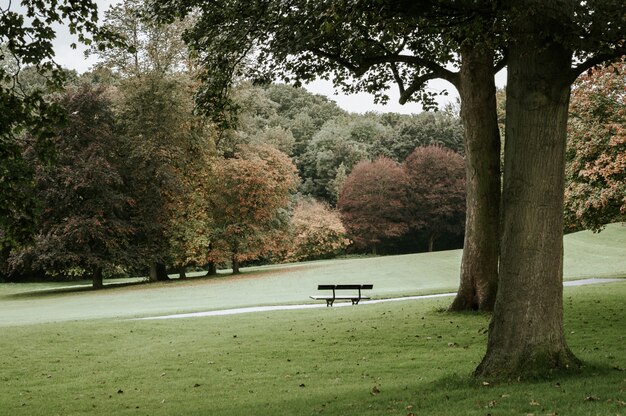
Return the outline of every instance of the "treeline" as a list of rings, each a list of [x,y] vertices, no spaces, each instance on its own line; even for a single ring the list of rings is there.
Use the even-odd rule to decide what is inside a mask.
[[[349,205],[336,202],[359,177],[362,167],[385,160],[394,165],[404,161],[415,147],[434,149],[448,155],[436,163],[447,164],[461,160],[462,130],[458,118],[448,113],[423,114],[412,116],[396,114],[349,114],[325,98],[285,85],[252,86],[243,82],[235,92],[238,105],[238,128],[219,132],[203,117],[194,112],[193,92],[196,85],[191,71],[153,72],[127,76],[102,66],[80,76],[68,73],[71,82],[64,91],[50,96],[67,115],[66,123],[54,130],[48,145],[43,149],[26,133],[23,140],[24,152],[34,170],[34,198],[40,207],[38,227],[30,243],[4,254],[4,279],[21,280],[32,277],[65,279],[90,277],[98,288],[105,277],[148,274],[153,281],[167,279],[167,272],[184,272],[188,266],[203,266],[213,273],[219,267],[231,267],[236,274],[242,262],[281,262],[328,258],[344,252],[370,252],[374,241],[378,252],[391,253],[431,250],[434,233],[410,225],[401,233],[381,232],[363,244],[362,231],[353,225]],[[449,226],[438,227],[442,247],[459,247],[462,230],[463,201],[459,202]],[[436,179],[432,164],[413,171],[409,176],[427,182]],[[43,88],[44,82],[26,70],[22,79],[27,88]],[[373,220],[385,224],[385,214],[373,205],[362,204],[363,209],[379,215]],[[405,215],[411,215],[409,194],[407,187],[402,204]],[[381,182],[374,177],[369,185],[381,187]]]

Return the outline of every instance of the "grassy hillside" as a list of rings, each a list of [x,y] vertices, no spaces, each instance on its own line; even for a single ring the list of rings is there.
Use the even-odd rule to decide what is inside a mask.
[[[65,283],[45,284],[0,284],[0,326],[94,318],[142,316],[249,306],[310,302],[308,295],[315,294],[318,283],[374,283],[372,295],[379,298],[423,294],[453,292],[457,289],[461,250],[451,251],[394,256],[335,260],[249,268],[240,276],[221,275],[215,278],[199,278],[155,284],[109,288],[100,292],[82,291],[49,291],[69,285]],[[565,236],[565,280],[591,277],[626,277],[626,226],[612,225],[600,234],[582,232]]]

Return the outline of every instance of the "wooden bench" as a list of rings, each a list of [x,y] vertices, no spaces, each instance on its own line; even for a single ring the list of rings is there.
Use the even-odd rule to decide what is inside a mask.
[[[373,289],[373,284],[340,284],[336,285],[318,285],[318,290],[332,290],[332,296],[328,295],[322,296],[310,296],[310,298],[317,300],[325,300],[327,303],[327,307],[332,307],[335,300],[351,300],[352,305],[357,305],[361,299],[370,299],[366,296],[362,296],[361,290],[369,290]],[[351,295],[342,295],[338,296],[336,291],[350,290],[359,292]]]

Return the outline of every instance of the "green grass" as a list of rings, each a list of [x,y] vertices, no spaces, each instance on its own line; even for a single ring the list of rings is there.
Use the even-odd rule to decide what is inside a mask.
[[[436,293],[454,292],[458,286],[461,250],[450,251],[394,256],[345,259],[294,264],[248,268],[238,277],[222,275],[216,278],[201,278],[138,286],[112,286],[102,291],[77,291],[76,287],[64,288],[78,283],[0,284],[0,327],[58,321],[139,316],[146,316],[262,305],[304,303],[310,302],[309,295],[314,294],[319,283],[374,283],[372,296],[380,298]],[[586,231],[565,236],[565,255],[564,278],[568,280],[590,277],[626,277],[626,227],[614,224],[598,235]],[[84,289],[88,289],[88,283],[83,281]]]
[[[69,415],[88,414],[111,415],[409,415],[601,415],[626,415],[626,327],[624,323],[626,286],[623,282],[594,286],[565,288],[565,323],[569,346],[586,364],[581,373],[553,375],[549,380],[484,384],[469,377],[484,353],[488,316],[479,314],[449,314],[438,311],[449,303],[448,299],[409,301],[351,307],[246,314],[231,316],[153,321],[95,320],[2,327],[0,369],[0,413],[10,415]]]

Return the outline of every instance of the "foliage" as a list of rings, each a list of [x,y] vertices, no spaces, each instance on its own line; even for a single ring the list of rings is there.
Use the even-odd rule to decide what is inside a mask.
[[[463,155],[463,128],[460,118],[445,113],[424,112],[413,116],[399,115],[393,126],[394,134],[383,137],[374,143],[372,154],[383,155],[402,163],[415,148],[436,145],[451,149]]]
[[[94,39],[101,41],[104,47],[115,38],[97,28],[97,8],[94,1],[61,0],[51,3],[42,1],[24,0],[17,6],[11,2],[0,5],[0,109],[0,196],[0,248],[5,249],[25,243],[36,230],[39,211],[34,195],[33,171],[24,158],[22,151],[23,133],[27,128],[37,140],[37,146],[41,151],[46,145],[46,139],[53,135],[54,126],[64,119],[64,113],[59,107],[45,98],[45,92],[59,89],[65,80],[66,73],[54,62],[53,41],[57,38],[54,25],[67,22],[70,32],[76,35],[79,41],[89,43]],[[45,78],[45,90],[24,88],[20,81],[21,72],[26,67],[30,67]],[[47,155],[47,151],[40,154]]]
[[[570,117],[568,127],[568,143],[566,173],[565,210],[566,230],[591,229],[597,231],[602,230],[608,223],[626,220],[626,61],[595,69],[581,76],[574,85],[570,105]]]
[[[347,178],[341,191],[337,205],[341,213],[341,217],[349,236],[357,246],[370,248],[375,254],[377,245],[386,239],[400,236],[407,231],[405,216],[408,178],[400,165],[388,158],[381,157],[373,161],[362,161],[358,163]]]
[[[433,251],[433,245],[436,237],[445,234],[462,234],[465,222],[465,174],[464,161],[460,155],[448,149],[436,146],[417,147],[407,158],[403,166],[409,179],[407,198],[407,222],[413,231],[427,233],[429,242],[429,251]]]
[[[14,267],[45,271],[49,275],[87,274],[101,277],[102,271],[110,273],[116,270],[118,266],[127,266],[132,260],[131,243],[134,229],[129,220],[129,209],[135,202],[127,195],[120,171],[121,158],[117,151],[119,143],[114,131],[114,118],[110,102],[102,90],[85,85],[75,90],[68,90],[60,101],[69,116],[69,123],[51,139],[58,155],[54,166],[38,163],[34,154],[31,161],[36,165],[37,195],[45,208],[40,226],[33,245],[14,255]]]
[[[297,177],[295,167],[287,155],[269,146],[243,148],[232,158],[214,160],[211,165],[211,174],[209,210],[213,221],[210,250],[208,254],[208,260],[217,263],[232,259],[234,272],[238,272],[237,267],[239,262],[258,258],[279,249],[279,233],[284,230],[287,224],[287,210],[289,206],[291,194],[297,185]]]
[[[338,212],[324,203],[311,198],[302,198],[296,203],[290,223],[290,237],[283,260],[293,262],[331,258],[342,252],[350,245],[351,241],[347,238],[345,228],[342,223]]]
[[[349,117],[333,119],[324,124],[320,130],[316,133],[299,160],[299,166],[305,181],[302,187],[303,192],[334,204],[337,200],[337,188],[336,183],[338,174],[343,175],[350,172],[357,163],[370,157],[372,144],[376,141],[391,134],[391,130],[374,120],[366,117],[351,116]]]

